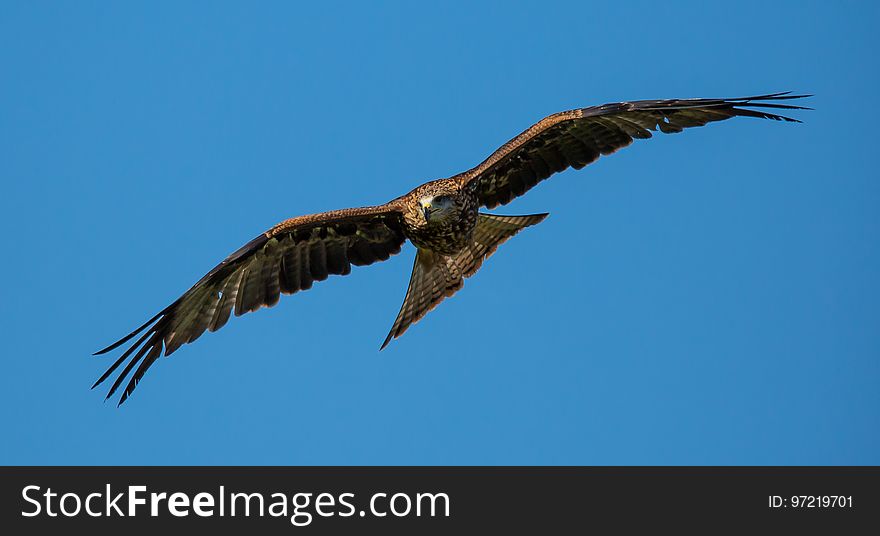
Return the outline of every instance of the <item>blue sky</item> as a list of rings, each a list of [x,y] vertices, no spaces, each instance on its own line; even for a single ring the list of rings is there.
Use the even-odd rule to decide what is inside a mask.
[[[735,10],[698,3],[495,3],[471,5],[344,4],[318,7],[282,2],[37,3],[7,2],[0,17],[0,160],[4,282],[1,464],[880,464],[880,216],[880,183],[876,168],[878,8],[872,3],[739,3]],[[469,168],[531,123],[561,109],[643,98],[736,96],[785,90],[815,93],[801,125],[740,119],[642,142],[577,172],[560,173],[497,213],[551,212],[549,219],[506,243],[460,291],[380,354],[378,349],[402,301],[415,252],[411,245],[392,260],[331,279],[268,310],[238,318],[155,365],[130,400],[120,409],[89,388],[113,358],[90,356],[164,307],[231,251],[284,217],[386,201],[423,182]]]

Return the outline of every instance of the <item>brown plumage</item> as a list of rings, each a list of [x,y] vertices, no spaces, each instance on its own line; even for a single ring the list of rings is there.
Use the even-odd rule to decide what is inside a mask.
[[[206,330],[215,331],[224,326],[233,312],[236,316],[278,303],[280,295],[309,289],[315,281],[322,281],[330,275],[347,275],[354,266],[369,265],[398,253],[407,238],[418,248],[407,294],[382,349],[442,301],[462,287],[464,279],[474,274],[499,245],[522,229],[540,222],[548,215],[506,216],[478,213],[480,207],[492,208],[508,203],[551,175],[570,167],[578,169],[641,138],[650,138],[653,130],[669,133],[737,116],[799,122],[791,118],[767,112],[760,109],[807,109],[777,102],[807,95],[776,94],[730,99],[659,100],[624,102],[562,112],[548,116],[499,148],[478,166],[453,177],[428,182],[383,205],[340,210],[293,218],[277,224],[226,258],[179,298],[139,328],[96,354],[107,353],[140,335],[93,385],[99,385],[126,362],[107,394],[109,399],[131,374],[119,402],[120,406],[130,395],[146,372],[161,354],[170,355],[182,345],[197,340]]]

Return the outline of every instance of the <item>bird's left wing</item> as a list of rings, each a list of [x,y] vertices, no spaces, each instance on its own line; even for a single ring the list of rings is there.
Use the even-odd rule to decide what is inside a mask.
[[[739,116],[798,122],[792,118],[767,112],[760,109],[809,109],[772,101],[803,98],[809,95],[776,94],[728,99],[690,99],[650,100],[614,103],[562,112],[548,116],[502,146],[478,166],[455,177],[459,182],[472,188],[484,206],[491,208],[508,203],[551,175],[571,167],[579,169],[594,161],[601,155],[607,155],[631,144],[634,138],[651,138],[651,131],[659,130],[664,133],[677,133],[684,129]]]
[[[140,363],[128,383],[120,399],[120,405],[128,398],[152,363],[163,353],[168,356],[182,345],[196,340],[207,330],[214,332],[226,324],[233,310],[236,316],[277,304],[280,295],[310,289],[314,281],[322,281],[332,274],[347,275],[352,266],[368,265],[398,253],[405,240],[400,213],[394,205],[389,205],[349,209],[299,217],[284,221],[254,239],[222,261],[179,298],[139,328],[96,354],[106,353],[124,344],[142,332],[140,336],[94,384],[93,388],[100,384],[131,356],[129,361],[110,388],[107,398],[113,395],[135,366]]]

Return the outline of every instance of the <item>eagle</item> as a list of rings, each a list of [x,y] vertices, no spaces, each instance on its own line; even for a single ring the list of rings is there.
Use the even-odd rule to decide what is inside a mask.
[[[620,102],[560,112],[547,116],[500,147],[479,165],[454,176],[427,182],[385,204],[338,210],[290,218],[265,231],[220,262],[186,292],[138,328],[94,355],[106,354],[137,337],[91,388],[99,386],[125,362],[105,398],[109,399],[129,377],[117,405],[124,404],[152,364],[163,354],[168,357],[183,345],[197,340],[206,330],[213,332],[224,326],[233,312],[237,316],[277,304],[281,295],[304,291],[333,275],[349,275],[352,266],[366,266],[396,255],[408,239],[418,249],[404,300],[380,351],[445,299],[456,293],[498,246],[522,230],[543,221],[548,213],[512,216],[480,212],[511,202],[545,179],[568,168],[579,169],[626,146],[634,140],[652,138],[652,131],[672,133],[739,116],[791,122],[801,121],[766,110],[809,110],[785,101],[812,96],[781,93],[726,99],[675,99]]]

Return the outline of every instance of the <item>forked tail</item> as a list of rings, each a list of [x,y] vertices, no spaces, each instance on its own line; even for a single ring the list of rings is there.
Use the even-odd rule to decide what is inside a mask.
[[[436,306],[446,297],[451,296],[462,287],[464,278],[470,277],[479,269],[483,261],[496,251],[498,246],[524,228],[541,222],[548,214],[540,214],[521,216],[505,216],[480,213],[474,230],[472,243],[454,256],[439,255],[429,250],[418,249],[406,296],[391,330],[381,346],[383,350],[392,339],[401,336],[410,325],[416,322]]]

